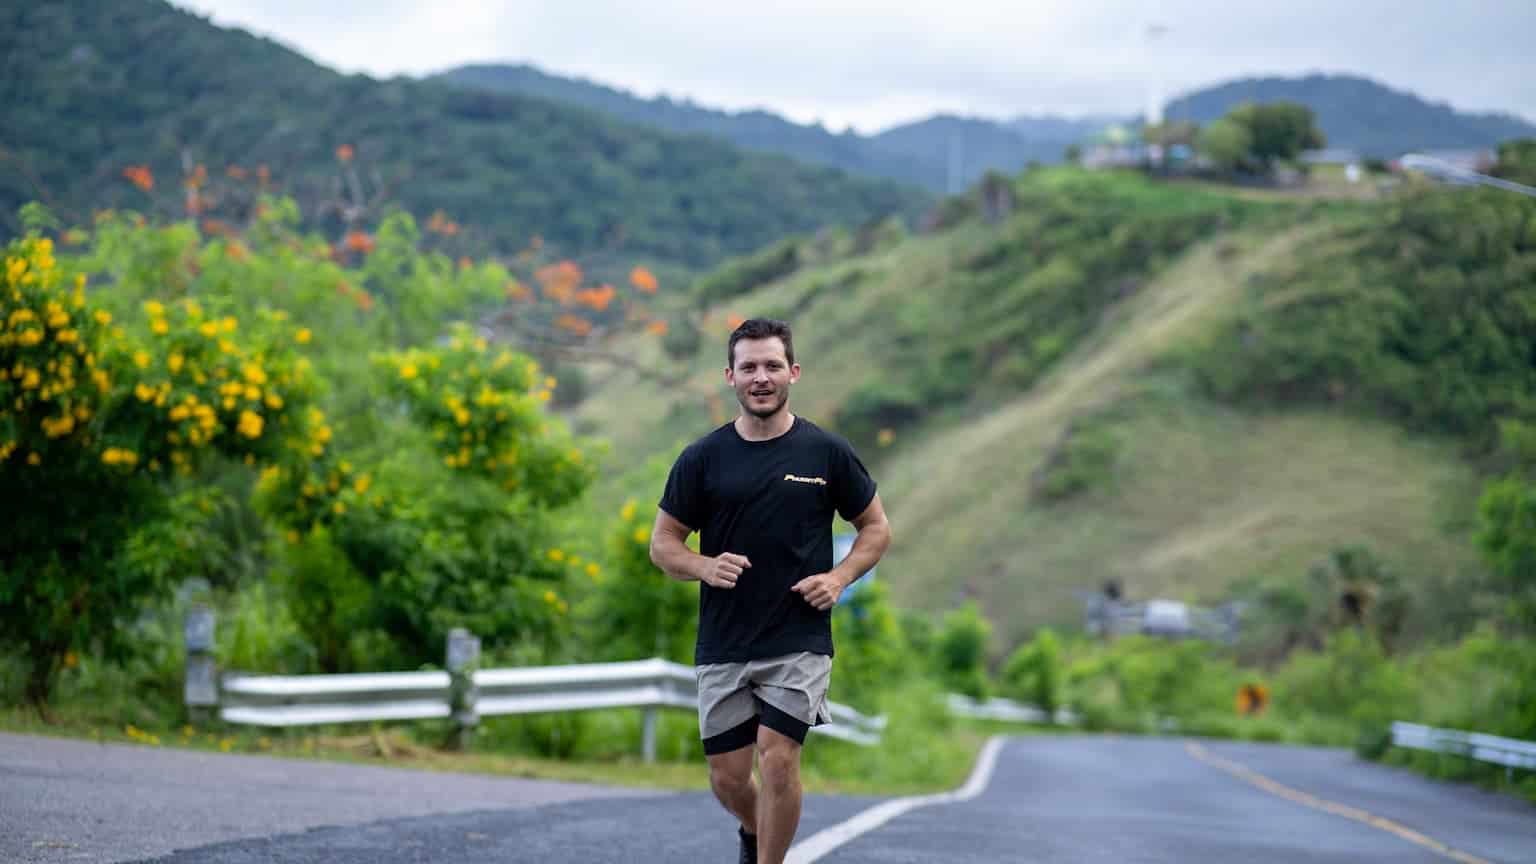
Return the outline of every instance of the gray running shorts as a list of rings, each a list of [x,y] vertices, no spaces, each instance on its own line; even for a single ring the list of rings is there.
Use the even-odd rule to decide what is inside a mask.
[[[802,743],[810,727],[831,721],[826,696],[830,681],[832,657],[811,652],[800,652],[791,654],[736,663],[703,664],[697,667],[700,729],[706,755],[729,752],[755,743],[759,723]]]

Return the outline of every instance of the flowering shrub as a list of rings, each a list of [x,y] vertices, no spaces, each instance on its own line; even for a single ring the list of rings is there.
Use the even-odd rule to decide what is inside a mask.
[[[649,558],[650,531],[657,511],[654,505],[641,510],[633,500],[625,504],[609,532],[608,545],[610,568],[608,572],[589,572],[591,584],[589,607],[585,612],[590,638],[600,660],[629,660],[657,656],[691,665],[697,626],[698,585],[675,581],[655,567]]]
[[[33,665],[27,696],[42,702],[61,659],[90,635],[110,634],[116,621],[134,612],[139,601],[160,587],[154,575],[122,565],[116,552],[167,507],[169,478],[189,476],[210,460],[224,457],[253,465],[325,451],[313,430],[324,419],[310,404],[313,384],[305,361],[273,340],[285,323],[276,312],[245,325],[234,316],[210,317],[194,302],[144,304],[142,322],[121,323],[85,293],[87,277],[59,265],[50,239],[31,235],[8,244],[0,292],[0,488],[5,489],[0,515],[8,528],[0,542],[0,643],[23,646]]]

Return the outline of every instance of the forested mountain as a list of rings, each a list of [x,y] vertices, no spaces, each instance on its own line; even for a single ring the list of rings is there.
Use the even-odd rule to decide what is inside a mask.
[[[340,224],[341,204],[400,204],[423,220],[439,209],[464,229],[459,241],[467,250],[517,249],[535,235],[569,255],[600,252],[694,268],[827,223],[859,223],[921,205],[921,191],[735,148],[723,142],[661,133],[522,94],[477,91],[403,78],[384,80],[333,72],[269,40],[222,27],[159,0],[80,0],[71,3],[11,4],[0,10],[0,103],[7,107],[0,148],[0,230],[15,232],[19,205],[40,198],[72,221],[86,220],[94,208],[130,208],[158,215],[182,215],[187,208],[182,177],[191,175],[202,204],[252,197],[259,178],[299,200],[308,217]],[[357,189],[343,183],[342,160],[358,178]]]
[[[1247,78],[1203,89],[1171,101],[1164,110],[1166,119],[1209,123],[1242,102],[1295,101],[1312,108],[1331,148],[1355,149],[1363,154],[1388,158],[1413,150],[1429,149],[1494,148],[1503,140],[1536,135],[1536,126],[1512,115],[1462,112],[1442,103],[1432,103],[1412,94],[1361,77],[1337,75],[1314,75],[1297,78]]]
[[[905,182],[932,185],[933,173],[929,164],[883,148],[871,147],[868,139],[854,132],[834,133],[821,126],[797,124],[765,110],[730,112],[703,107],[688,101],[675,101],[665,96],[646,99],[589,80],[552,75],[525,64],[485,64],[459,67],[436,76],[447,82],[490,90],[518,92],[589,108],[617,118],[676,132],[702,134],[729,141],[746,149],[785,155],[802,161],[833,166],[855,174],[889,178]]]

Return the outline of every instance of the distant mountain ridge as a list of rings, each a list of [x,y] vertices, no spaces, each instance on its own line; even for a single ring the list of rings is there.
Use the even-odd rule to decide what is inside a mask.
[[[1171,101],[1164,110],[1165,119],[1208,123],[1242,102],[1296,101],[1312,108],[1331,148],[1353,149],[1364,155],[1390,158],[1415,149],[1493,149],[1502,140],[1536,135],[1536,125],[1508,113],[1475,113],[1459,111],[1444,103],[1432,103],[1413,94],[1360,76],[1316,74],[1297,78],[1264,77],[1243,79],[1209,87]]]
[[[1031,161],[1047,164],[1061,161],[1067,148],[1116,126],[1134,128],[1142,123],[1140,116],[1104,114],[1083,116],[1025,115],[1003,120],[943,113],[867,135],[832,132],[819,125],[798,124],[764,109],[732,113],[666,97],[644,98],[598,82],[549,74],[529,65],[486,64],[454,68],[435,77],[464,86],[521,92],[595,110],[629,121],[674,131],[717,136],[749,150],[778,153],[801,161],[830,165],[852,173],[899,180],[939,192],[952,192],[991,170],[1015,173]],[[1293,78],[1246,78],[1206,87],[1176,98],[1167,105],[1164,117],[1209,123],[1244,101],[1296,100],[1313,108],[1332,148],[1354,149],[1365,155],[1389,157],[1417,149],[1492,148],[1508,138],[1536,135],[1536,127],[1514,115],[1461,112],[1357,75],[1312,75]]]
[[[1009,125],[986,119],[941,115],[897,126],[870,137],[853,132],[835,133],[819,125],[796,123],[766,110],[726,111],[660,96],[647,99],[618,88],[581,78],[554,75],[527,64],[476,64],[452,69],[431,77],[462,86],[521,93],[594,110],[630,122],[644,124],[674,132],[711,135],[752,151],[775,153],[806,162],[832,166],[854,174],[891,179],[941,192],[969,184],[988,170],[1019,171],[1028,161],[1060,162],[1066,147],[1080,138],[1084,121],[1055,117],[1021,118]]]

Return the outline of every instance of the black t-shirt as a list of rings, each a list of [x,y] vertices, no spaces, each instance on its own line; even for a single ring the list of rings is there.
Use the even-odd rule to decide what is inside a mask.
[[[863,512],[875,495],[876,485],[848,442],[797,416],[786,434],[764,441],[745,441],[730,422],[684,448],[671,470],[659,507],[700,534],[700,553],[712,557],[725,552],[745,555],[751,563],[731,590],[701,584],[696,664],[744,661],[802,651],[833,655],[830,611],[819,611],[790,587],[803,578],[830,570],[833,565],[832,525],[834,512],[850,521]]]

